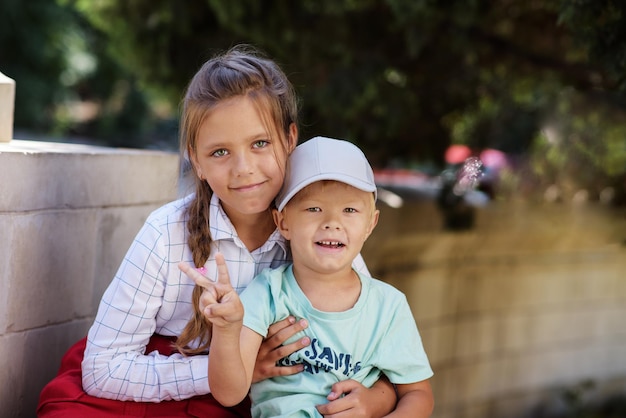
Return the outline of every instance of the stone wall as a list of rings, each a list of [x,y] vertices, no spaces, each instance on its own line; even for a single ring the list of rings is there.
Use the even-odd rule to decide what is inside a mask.
[[[575,388],[583,381],[591,381],[595,385],[583,395],[591,402],[616,393],[626,397],[626,218],[625,212],[598,205],[534,205],[527,202],[495,202],[478,212],[476,229],[461,233],[442,232],[440,217],[432,203],[422,202],[395,210],[383,208],[379,226],[367,243],[364,254],[372,273],[404,291],[411,305],[435,374],[432,381],[436,399],[435,418],[539,417],[541,412],[567,409],[561,397],[563,390]]]
[[[0,415],[4,417],[34,417],[40,390],[57,372],[61,357],[68,347],[85,335],[94,318],[101,295],[112,278],[132,240],[150,211],[177,196],[178,158],[176,154],[152,151],[124,150],[86,146],[13,140],[0,145],[0,252],[4,260],[0,265],[0,356],[3,360],[3,370],[0,374]]]

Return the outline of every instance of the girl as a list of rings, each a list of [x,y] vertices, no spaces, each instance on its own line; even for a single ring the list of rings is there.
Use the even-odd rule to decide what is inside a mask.
[[[59,375],[42,391],[38,413],[39,417],[58,416],[203,416],[220,417],[249,416],[249,404],[245,402],[234,408],[223,408],[211,398],[208,382],[208,333],[199,318],[193,319],[192,294],[195,284],[177,268],[178,262],[185,261],[203,269],[208,277],[218,277],[214,253],[223,253],[233,277],[233,287],[241,292],[261,269],[282,265],[290,259],[289,249],[274,225],[270,207],[283,182],[286,159],[297,143],[297,103],[293,88],[279,67],[250,48],[237,47],[206,62],[190,82],[183,103],[180,138],[182,155],[189,155],[195,176],[195,193],[166,205],[151,214],[135,239],[101,301],[95,321],[89,332],[82,362],[82,389],[76,382],[81,345],[77,344],[66,356]],[[382,380],[369,389],[351,380],[332,392],[349,394],[328,404],[322,414],[331,414],[351,410],[351,415],[382,416],[394,407],[396,397],[392,385]],[[284,346],[283,342],[306,326],[306,321],[289,318],[273,325],[256,361],[255,380],[299,372],[302,366],[276,367],[277,360],[309,344],[306,338]],[[362,259],[358,258],[356,267],[365,270]],[[182,353],[172,349],[173,340]]]

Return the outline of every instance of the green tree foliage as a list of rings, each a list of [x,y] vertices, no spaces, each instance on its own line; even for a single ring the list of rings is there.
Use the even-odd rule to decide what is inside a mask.
[[[614,123],[626,112],[623,100],[626,48],[625,4],[612,0],[440,0],[258,0],[252,1],[198,0],[177,2],[166,0],[64,0],[62,9],[75,11],[88,25],[81,24],[82,31],[92,34],[86,47],[97,60],[96,68],[73,85],[75,90],[86,91],[100,100],[106,115],[95,126],[109,133],[126,126],[128,137],[144,130],[151,114],[146,99],[175,116],[182,93],[190,77],[208,57],[237,43],[252,43],[277,60],[290,76],[302,99],[302,138],[320,134],[347,138],[361,144],[376,165],[385,165],[395,160],[442,163],[443,152],[450,143],[464,143],[476,149],[492,147],[514,154],[528,154],[550,165],[547,155],[560,154],[560,147],[569,147],[567,140],[544,142],[547,126],[564,139],[576,136],[588,138],[571,157],[593,159],[597,172],[619,182],[626,174],[622,163],[626,152]],[[562,110],[568,98],[575,98],[576,106]],[[552,152],[535,145],[545,142]]]
[[[150,115],[148,103],[136,80],[108,51],[109,35],[95,28],[71,3],[63,1],[35,0],[27,2],[16,0],[7,0],[0,3],[0,14],[3,18],[3,23],[0,27],[0,71],[16,81],[15,124],[17,130],[27,130],[33,133],[57,136],[62,135],[84,135],[101,140],[111,145],[142,146],[141,135]]]
[[[563,0],[560,17],[560,21],[570,28],[573,39],[588,49],[591,62],[604,69],[611,78],[609,85],[613,84],[623,92],[626,88],[626,3],[622,1],[610,0]]]
[[[0,5],[0,13],[3,23],[0,27],[0,71],[17,81],[15,124],[19,126],[29,126],[35,128],[47,128],[51,126],[54,112],[53,104],[60,100],[66,92],[60,80],[68,65],[67,58],[63,52],[67,36],[65,29],[73,24],[72,12],[46,0],[35,0],[25,3],[18,0],[5,0]]]

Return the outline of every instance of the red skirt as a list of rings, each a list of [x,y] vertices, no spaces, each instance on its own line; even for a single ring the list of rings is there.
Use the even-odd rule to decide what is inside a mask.
[[[58,375],[44,387],[41,393],[37,410],[37,416],[41,418],[56,417],[70,418],[155,417],[199,417],[222,418],[250,418],[250,404],[248,398],[236,407],[227,408],[222,406],[209,394],[180,401],[163,401],[158,403],[146,402],[120,401],[94,397],[89,395],[83,391],[81,365],[86,344],[86,337],[72,346],[63,357]],[[171,338],[156,335],[151,338],[145,352],[156,350],[162,353],[172,353]]]

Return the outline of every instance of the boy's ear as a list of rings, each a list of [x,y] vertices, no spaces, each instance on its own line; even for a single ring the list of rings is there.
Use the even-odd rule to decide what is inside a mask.
[[[366,232],[365,239],[366,239],[370,236],[377,224],[378,223],[380,211],[379,210],[375,210],[370,221],[370,224]]]
[[[284,215],[284,210],[279,212],[276,208],[272,208],[272,214],[277,228],[283,237],[288,240],[290,239],[289,229],[286,221]]]

